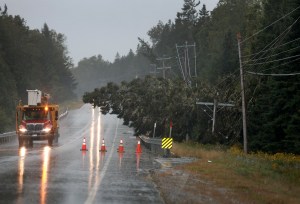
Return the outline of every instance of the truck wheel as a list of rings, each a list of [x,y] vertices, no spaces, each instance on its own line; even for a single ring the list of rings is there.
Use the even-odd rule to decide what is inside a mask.
[[[58,143],[59,134],[56,134],[54,138],[55,138],[55,143]]]
[[[29,147],[33,147],[33,139],[29,139],[28,142]]]
[[[48,145],[51,146],[53,145],[53,138],[49,138],[48,141]]]

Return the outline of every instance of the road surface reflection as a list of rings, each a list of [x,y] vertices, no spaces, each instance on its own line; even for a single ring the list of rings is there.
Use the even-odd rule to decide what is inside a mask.
[[[41,204],[45,204],[46,202],[47,191],[48,181],[48,174],[49,164],[51,148],[49,146],[45,146],[43,150],[43,158],[42,175],[40,191],[40,202]]]
[[[19,150],[19,154],[18,171],[18,193],[19,195],[22,194],[23,190],[24,172],[24,164],[26,156],[26,149],[25,147],[21,147]]]
[[[90,133],[90,147],[89,158],[90,162],[89,173],[89,186],[88,184],[89,194],[86,203],[90,203],[94,202],[94,200],[100,184],[100,173],[101,169],[100,168],[104,158],[105,154],[99,151],[100,150],[101,132],[102,134],[101,128],[102,124],[101,123],[101,115],[100,108],[98,109],[97,126],[95,124],[95,109],[92,110],[92,123]],[[96,139],[95,136],[95,125],[97,129],[96,132]],[[94,147],[94,140],[96,143],[96,147]],[[94,159],[94,154],[96,154],[95,158],[95,162]]]

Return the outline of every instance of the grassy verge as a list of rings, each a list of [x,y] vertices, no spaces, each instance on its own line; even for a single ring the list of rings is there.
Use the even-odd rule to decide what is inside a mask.
[[[249,154],[245,155],[239,148],[233,147],[227,150],[221,147],[213,147],[190,143],[184,143],[180,144],[176,143],[171,151],[178,156],[187,156],[200,158],[197,162],[191,163],[180,167],[181,170],[187,171],[197,177],[211,181],[212,181],[218,186],[228,189],[234,195],[236,199],[243,203],[300,203],[300,156],[297,156],[289,154],[281,154],[270,155],[263,153]]]

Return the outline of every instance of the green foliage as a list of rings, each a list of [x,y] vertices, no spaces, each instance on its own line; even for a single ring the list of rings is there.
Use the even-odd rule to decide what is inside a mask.
[[[90,93],[85,93],[83,98],[85,102],[93,103],[101,107],[104,113],[112,112],[124,119],[124,123],[135,128],[137,134],[152,134],[153,125],[156,121],[158,125],[157,135],[162,136],[168,134],[168,121],[172,119],[174,126],[174,138],[179,141],[184,140],[187,134],[192,140],[204,143],[218,143],[227,144],[242,143],[241,96],[239,66],[236,33],[240,32],[242,36],[242,61],[245,72],[262,72],[266,74],[275,74],[300,73],[299,69],[300,3],[296,0],[285,0],[280,2],[273,0],[220,0],[216,8],[212,12],[207,11],[205,6],[194,0],[185,0],[181,11],[177,12],[177,17],[173,23],[170,19],[166,24],[160,21],[148,31],[150,42],[140,39],[136,55],[130,53],[123,59],[118,56],[114,63],[101,67],[91,75],[101,78],[94,87],[103,87]],[[249,150],[254,151],[300,153],[300,139],[299,135],[300,113],[299,75],[286,77],[260,76],[245,74]],[[129,64],[136,66],[131,59],[142,59],[142,55],[149,61],[138,65],[145,75],[149,63],[156,64],[160,63],[156,59],[165,56],[170,57],[167,65],[172,67],[172,71],[167,73],[167,79],[148,77],[131,81],[130,77],[121,79],[129,81],[105,86],[108,81],[121,82],[106,74],[111,72],[115,75],[125,74],[128,70]],[[176,45],[196,44],[197,70],[197,78],[193,78],[192,87],[188,86],[181,79],[181,71],[177,52]],[[235,107],[219,109],[217,114],[215,135],[211,134],[212,123],[209,108],[195,105],[195,101],[202,101],[213,102],[214,98],[221,102],[235,103]],[[80,67],[81,72],[87,72],[88,66]],[[108,71],[107,67],[113,68]]]
[[[250,104],[250,147],[254,150],[261,150],[272,153],[279,152],[287,152],[300,154],[300,141],[299,132],[300,116],[299,112],[300,108],[300,91],[299,76],[279,77],[271,77],[266,76],[260,78],[259,82],[255,87],[257,90],[253,97],[254,99],[252,104]],[[269,43],[278,40],[276,45],[267,47],[268,49],[272,48],[272,53],[266,52],[263,54],[264,58],[257,60],[258,64],[246,67],[251,70],[260,71],[267,73],[279,74],[292,73],[300,73],[299,61],[291,60],[276,60],[294,56],[299,54],[299,41],[295,43],[288,43],[300,37],[300,24],[299,19],[300,11],[298,9],[277,23],[268,27],[262,38],[255,41],[256,48],[255,52],[265,47],[267,42]],[[282,17],[282,15],[290,12],[300,6],[299,1],[291,0],[282,1],[280,3],[273,0],[270,0],[265,2],[263,13],[263,26],[266,26]],[[266,55],[271,57],[266,60]],[[277,46],[285,44],[285,46]],[[272,61],[268,63],[264,61]]]
[[[172,135],[176,141],[180,141],[185,140],[187,134],[193,141],[201,141],[205,143],[219,142],[224,144],[224,137],[217,136],[214,138],[208,137],[211,135],[207,133],[207,121],[210,121],[207,115],[203,115],[203,110],[199,109],[196,103],[196,98],[209,99],[208,95],[209,89],[204,83],[199,83],[199,87],[195,90],[191,89],[185,82],[179,79],[173,80],[158,78],[152,76],[148,76],[143,79],[135,79],[129,82],[123,82],[119,85],[113,83],[109,83],[105,86],[92,92],[86,92],[83,96],[83,102],[92,104],[101,108],[103,114],[111,113],[116,115],[124,120],[124,124],[134,128],[136,136],[146,134],[153,135],[153,124],[157,123],[156,134],[157,137],[169,136],[169,124],[171,120],[173,124]]]
[[[54,30],[50,30],[46,24],[41,31],[37,30],[30,30],[26,24],[24,19],[19,16],[15,16],[7,15],[7,7],[5,6],[3,11],[0,16],[0,91],[1,95],[0,102],[0,132],[14,129],[14,116],[15,108],[19,100],[27,101],[27,94],[26,89],[38,89],[44,92],[51,94],[52,98],[52,102],[61,102],[65,100],[75,98],[73,91],[77,85],[70,70],[73,67],[71,59],[67,56],[67,49],[64,44],[65,38],[62,34],[58,34]]]

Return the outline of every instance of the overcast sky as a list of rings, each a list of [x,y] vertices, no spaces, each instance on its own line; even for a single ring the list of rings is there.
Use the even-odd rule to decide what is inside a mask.
[[[66,44],[69,51],[69,55],[73,60],[76,65],[82,58],[101,54],[105,60],[114,61],[117,51],[121,56],[127,54],[131,48],[135,52],[138,42],[138,37],[148,40],[147,32],[161,20],[165,23],[170,19],[174,21],[177,12],[181,11],[184,0],[0,0],[0,7],[3,7],[6,2],[9,15],[19,15],[25,19],[27,25],[32,29],[41,29],[46,22],[50,29],[54,29],[58,33],[64,34],[67,38]],[[219,0],[201,0],[201,5],[206,4],[208,10],[212,10],[216,5]]]

